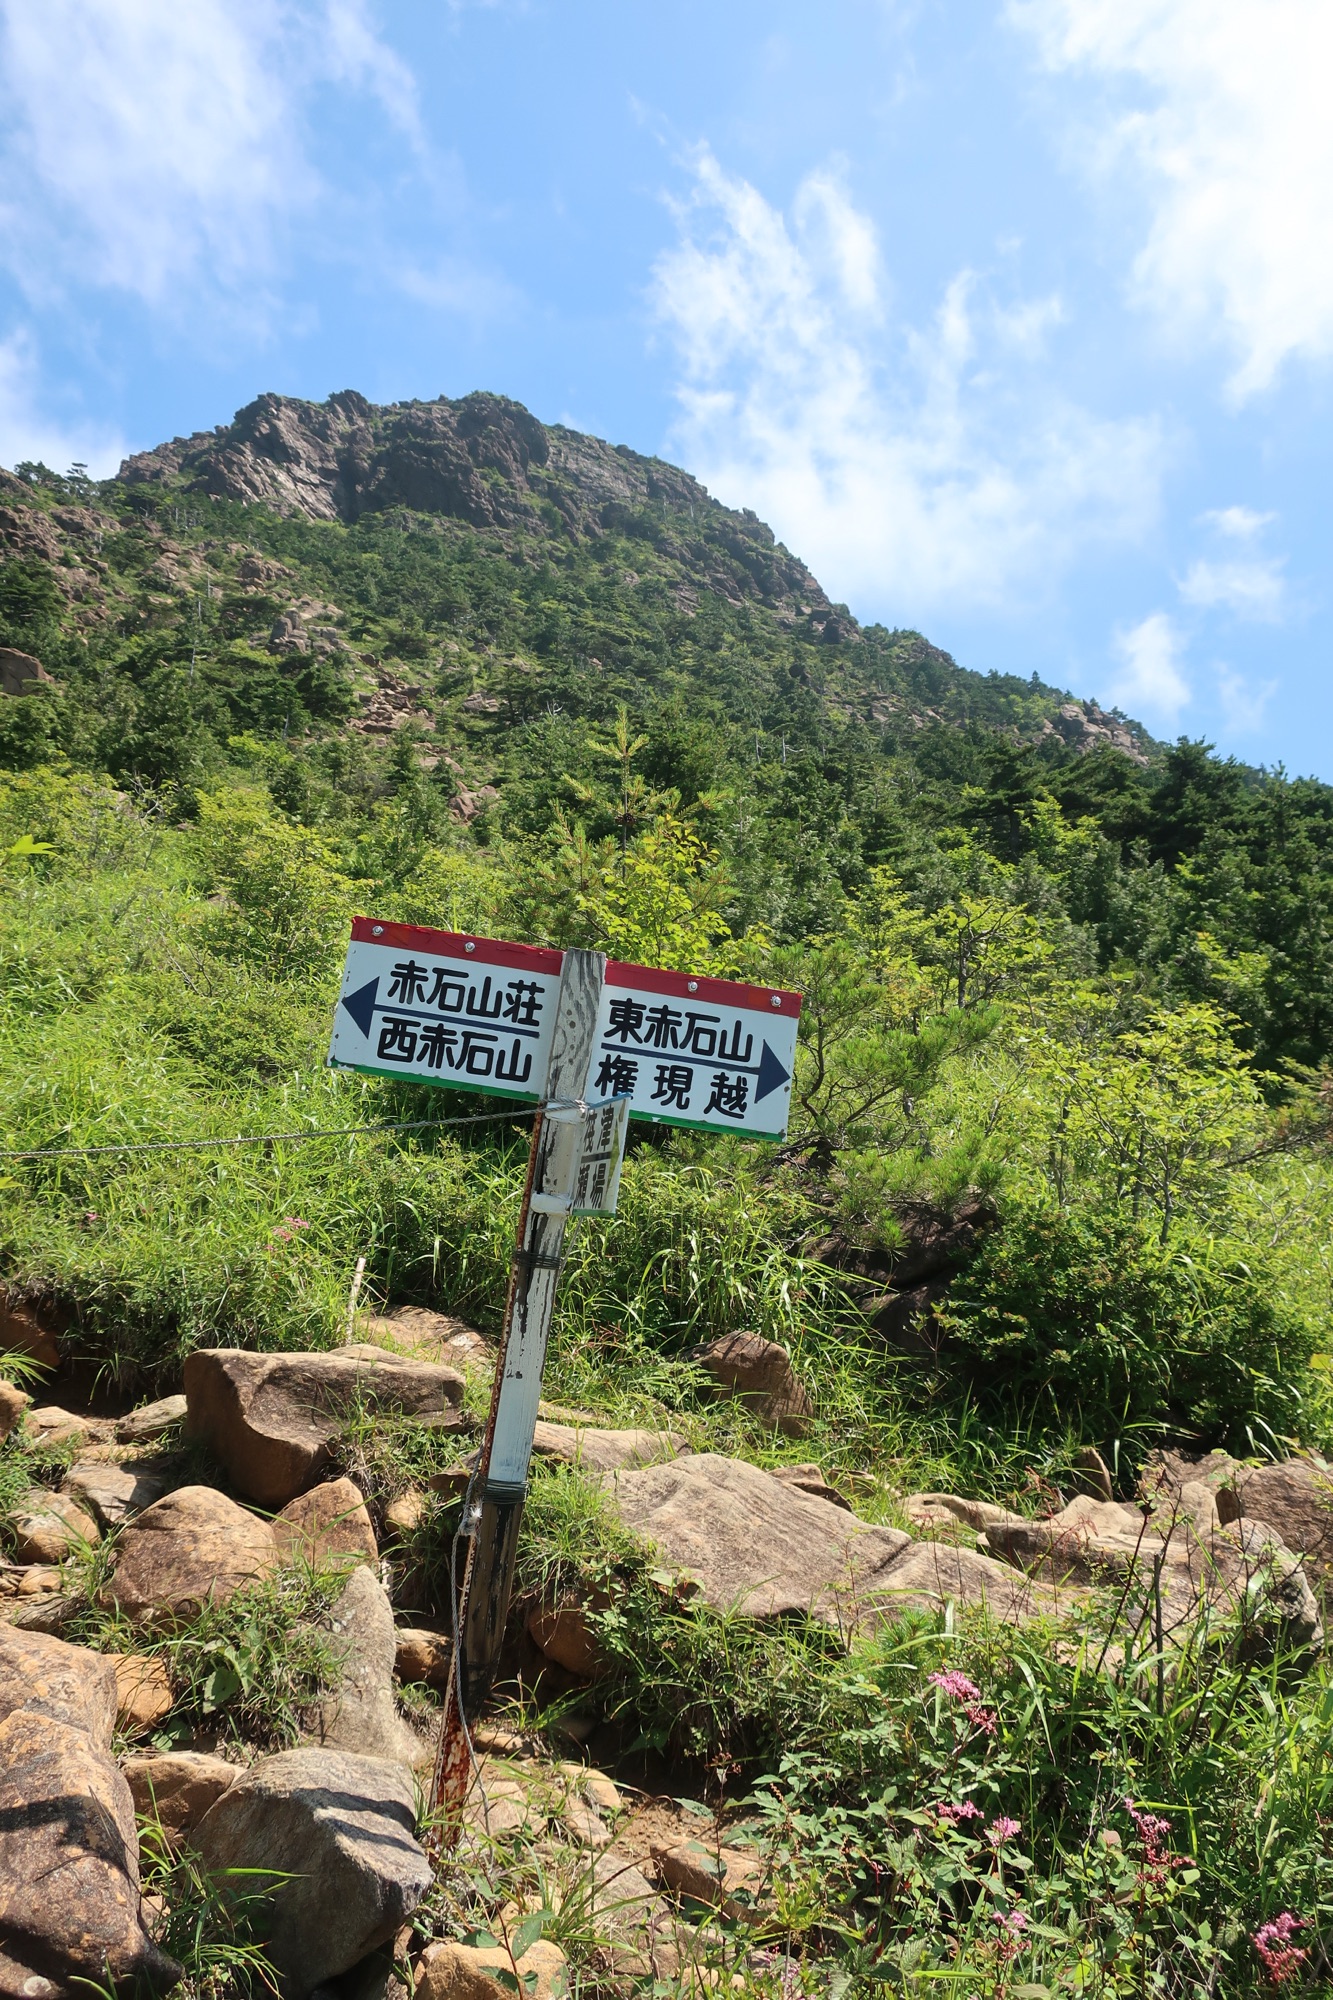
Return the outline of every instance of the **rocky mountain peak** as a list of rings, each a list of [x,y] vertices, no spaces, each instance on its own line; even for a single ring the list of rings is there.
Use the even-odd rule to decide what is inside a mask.
[[[722,507],[692,476],[664,462],[559,426],[545,426],[520,403],[488,392],[379,406],[348,389],[317,403],[267,392],[239,411],[231,423],[126,458],[118,476],[126,485],[167,485],[320,520],[353,522],[368,513],[399,507],[456,519],[481,530],[565,535],[584,542],[614,531],[648,536],[666,553],[679,555],[703,582],[736,603],[750,597],[822,627],[834,609],[807,567],[789,554],[753,512]],[[853,636],[856,623],[844,614],[831,637]]]

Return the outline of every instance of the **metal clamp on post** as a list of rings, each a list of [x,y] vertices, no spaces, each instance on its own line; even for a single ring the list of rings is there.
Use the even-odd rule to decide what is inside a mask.
[[[514,1263],[526,1272],[545,1270],[559,1271],[563,1262],[563,1254],[553,1255],[542,1253],[525,1246],[519,1248],[514,1255]],[[561,1214],[566,1211],[554,1211]]]

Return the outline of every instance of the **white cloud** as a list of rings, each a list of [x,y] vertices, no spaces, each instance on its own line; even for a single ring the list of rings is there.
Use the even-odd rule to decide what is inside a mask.
[[[1232,540],[1252,540],[1277,517],[1271,512],[1261,513],[1243,506],[1236,505],[1225,508],[1206,511],[1200,518],[1218,533]]]
[[[1119,671],[1107,694],[1111,703],[1133,714],[1147,713],[1171,723],[1190,700],[1192,691],[1181,670],[1182,641],[1169,615],[1160,611],[1149,614],[1139,624],[1115,634],[1112,650],[1119,662]]]
[[[1049,584],[1054,572],[1090,540],[1136,537],[1155,514],[1161,442],[1153,422],[1103,420],[1062,399],[1034,363],[1059,302],[995,311],[971,272],[957,275],[925,330],[893,324],[876,233],[830,172],[813,173],[801,186],[789,222],[755,190],[701,151],[691,198],[676,208],[680,239],[655,266],[653,304],[678,353],[680,411],[671,446],[722,498],[757,509],[808,562],[834,596],[900,607],[904,617],[944,604],[1010,605],[1016,590]]]
[[[325,0],[327,11],[324,24],[324,61],[333,80],[371,91],[392,123],[421,151],[424,147],[416,82],[411,70],[377,35],[361,0]]]
[[[41,461],[61,473],[76,461],[86,463],[95,479],[114,474],[129,448],[124,438],[104,425],[50,416],[42,407],[39,399],[37,355],[31,337],[22,329],[0,343],[0,465],[11,468],[21,461]]]
[[[272,268],[280,225],[314,201],[321,185],[307,152],[304,113],[309,94],[321,81],[368,89],[414,142],[418,136],[412,78],[375,33],[359,0],[197,0],[0,0],[0,100],[7,136],[0,158],[0,252],[32,295],[50,295],[72,280],[120,288],[177,317],[196,299],[245,288]]]
[[[1124,186],[1136,177],[1151,214],[1133,274],[1139,302],[1161,313],[1178,337],[1190,341],[1223,335],[1236,357],[1231,389],[1239,399],[1264,389],[1290,357],[1323,360],[1333,353],[1333,261],[1328,254],[1328,213],[1333,194],[1333,121],[1328,112],[1328,78],[1333,62],[1333,11],[1324,0],[1009,0],[1008,18],[1034,34],[1050,69],[1083,70],[1128,91],[1133,102],[1107,101],[1099,114],[1080,106],[1077,145],[1087,165]]]
[[[1193,563],[1178,587],[1184,602],[1203,608],[1225,608],[1246,619],[1264,622],[1277,622],[1285,610],[1286,584],[1280,559],[1215,562],[1201,559]]]
[[[1275,679],[1266,680],[1254,688],[1235,670],[1225,666],[1218,669],[1219,692],[1228,729],[1234,735],[1249,735],[1260,727],[1267,705],[1279,685]]]

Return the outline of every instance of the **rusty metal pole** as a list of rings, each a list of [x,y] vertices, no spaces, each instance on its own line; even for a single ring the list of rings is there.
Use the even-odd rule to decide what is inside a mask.
[[[444,1705],[432,1796],[439,1846],[452,1846],[457,1838],[473,1762],[465,1715],[477,1713],[493,1682],[503,1640],[541,1387],[541,1378],[573,1195],[579,1133],[606,962],[602,953],[570,949],[564,953],[550,1063],[534,1127],[498,1362],[486,1428],[465,1503],[463,1525],[469,1548],[455,1614],[455,1656]]]

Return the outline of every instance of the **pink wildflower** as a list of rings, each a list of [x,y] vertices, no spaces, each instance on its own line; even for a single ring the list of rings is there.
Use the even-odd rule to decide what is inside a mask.
[[[1145,1812],[1137,1807],[1132,1799],[1126,1798],[1125,1806],[1138,1832],[1144,1851],[1143,1872],[1148,1879],[1156,1883],[1163,1882],[1172,1868],[1184,1865],[1184,1857],[1174,1854],[1166,1847],[1165,1842],[1171,1831],[1171,1822],[1165,1818]]]
[[[309,1228],[310,1224],[304,1219],[297,1216],[289,1216],[284,1218],[282,1224],[277,1227],[274,1232],[275,1239],[285,1242],[291,1241],[296,1230]]]
[[[980,1688],[959,1670],[942,1671],[929,1674],[929,1682],[950,1697],[962,1701],[979,1697],[981,1692]]]
[[[1021,1832],[1021,1822],[1008,1816],[998,1816],[986,1831],[986,1839],[997,1850],[1009,1839]]]
[[[1006,1961],[1012,1959],[1021,1947],[1028,1921],[1025,1913],[1019,1909],[1003,1913],[993,1913],[993,1921],[1000,1927],[1001,1935],[998,1941],[999,1956]]]
[[[984,1817],[980,1809],[972,1800],[964,1800],[958,1803],[946,1803],[936,1804],[932,1809],[939,1818],[955,1826],[963,1822]]]
[[[1302,1927],[1305,1921],[1288,1912],[1282,1912],[1278,1917],[1262,1926],[1253,1936],[1252,1941],[1273,1985],[1280,1985],[1298,1974],[1301,1966],[1309,1957],[1305,1949],[1294,1946],[1291,1941],[1296,1930]]]
[[[996,1731],[995,1715],[980,1702],[981,1690],[963,1672],[952,1670],[943,1672],[934,1672],[928,1676],[929,1682],[946,1695],[960,1703],[973,1727],[991,1736]]]

